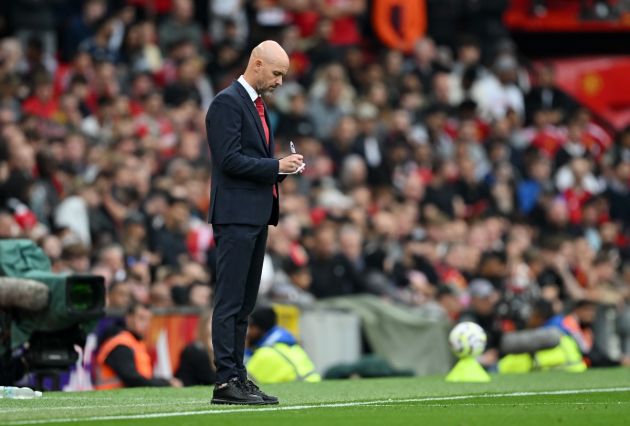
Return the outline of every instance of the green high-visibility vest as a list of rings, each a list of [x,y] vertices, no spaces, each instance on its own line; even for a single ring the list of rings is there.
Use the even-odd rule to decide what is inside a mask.
[[[581,372],[586,370],[587,366],[583,359],[582,354],[575,340],[569,335],[562,336],[558,345],[552,348],[538,351],[532,354],[528,353],[507,355],[499,360],[498,367],[499,373],[525,373],[534,371],[562,370],[572,372]]]
[[[298,345],[289,345],[282,343],[277,343],[273,345],[262,347],[256,350],[247,364],[247,369],[250,376],[258,383],[276,383],[296,381],[315,382],[321,381],[321,377],[315,370],[314,365],[304,350]]]

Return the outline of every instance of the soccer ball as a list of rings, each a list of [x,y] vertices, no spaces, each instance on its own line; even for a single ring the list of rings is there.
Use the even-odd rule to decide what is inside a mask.
[[[477,324],[472,322],[463,322],[456,325],[449,334],[449,341],[452,351],[458,358],[462,358],[471,356],[475,357],[480,355],[485,349],[487,338],[485,331]]]

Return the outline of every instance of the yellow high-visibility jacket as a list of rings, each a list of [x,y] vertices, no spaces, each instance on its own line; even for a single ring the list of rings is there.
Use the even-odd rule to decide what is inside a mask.
[[[572,372],[582,372],[586,370],[587,366],[584,360],[581,352],[575,340],[569,335],[562,336],[558,345],[552,348],[538,351],[532,354],[528,353],[507,355],[499,360],[498,367],[499,373],[525,373],[533,371],[562,370]]]
[[[315,382],[321,381],[321,377],[315,370],[314,365],[304,350],[298,345],[288,345],[284,343],[276,343],[271,346],[264,346],[256,350],[247,364],[247,369],[249,374],[256,382],[264,384],[296,381]]]

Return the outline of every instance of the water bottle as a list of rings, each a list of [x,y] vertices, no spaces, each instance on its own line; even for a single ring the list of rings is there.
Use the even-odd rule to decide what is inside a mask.
[[[27,399],[38,398],[42,396],[42,392],[33,390],[27,387],[0,386],[0,398],[15,399]]]

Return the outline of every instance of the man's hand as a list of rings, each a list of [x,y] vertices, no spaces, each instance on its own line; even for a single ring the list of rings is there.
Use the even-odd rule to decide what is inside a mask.
[[[293,173],[297,171],[301,167],[303,163],[303,156],[299,154],[293,154],[279,160],[279,173]]]
[[[169,381],[170,385],[173,387],[179,388],[183,387],[183,384],[179,379],[175,378],[171,378]]]

